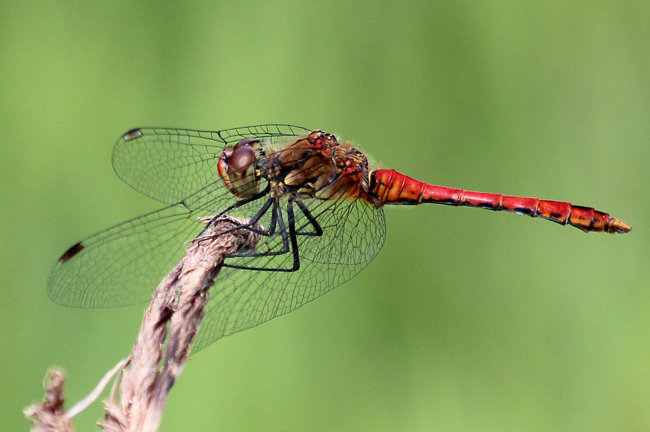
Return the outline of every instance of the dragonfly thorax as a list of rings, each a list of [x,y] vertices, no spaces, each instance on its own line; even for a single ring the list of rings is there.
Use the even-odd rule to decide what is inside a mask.
[[[320,131],[315,131],[310,134],[297,140],[279,151],[273,153],[268,156],[268,176],[262,169],[262,176],[267,178],[271,184],[271,193],[277,196],[289,193],[301,199],[315,198],[325,200],[343,198],[356,198],[363,194],[367,188],[369,171],[367,158],[360,152],[347,143],[340,144],[334,135]]]
[[[334,135],[321,131],[315,131],[279,148],[274,148],[270,144],[262,145],[257,138],[250,138],[239,141],[234,147],[224,149],[218,165],[219,173],[228,189],[237,197],[246,198],[261,192],[263,179],[268,182],[270,194],[276,199],[288,195],[298,199],[314,198],[324,200],[344,198],[356,199],[367,195],[369,172],[367,157],[348,143],[340,144]]]

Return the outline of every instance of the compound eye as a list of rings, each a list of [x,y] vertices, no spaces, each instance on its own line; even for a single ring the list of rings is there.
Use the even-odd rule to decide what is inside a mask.
[[[233,149],[232,153],[228,161],[229,167],[238,173],[243,173],[247,171],[253,164],[255,160],[255,152],[251,146],[247,143],[241,144],[248,140],[243,140],[238,143]]]
[[[249,146],[253,143],[259,142],[260,141],[256,138],[248,138],[238,142],[233,148],[235,150],[242,146]]]

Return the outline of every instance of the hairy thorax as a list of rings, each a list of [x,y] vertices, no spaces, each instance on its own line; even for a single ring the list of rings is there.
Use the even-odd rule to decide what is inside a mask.
[[[348,143],[339,144],[335,136],[321,131],[316,131],[282,148],[268,153],[266,163],[261,164],[262,176],[267,178],[271,186],[271,195],[278,197],[290,193],[298,199],[314,198],[323,200],[344,198],[353,199],[367,196],[368,186],[369,170],[367,158],[360,152]]]

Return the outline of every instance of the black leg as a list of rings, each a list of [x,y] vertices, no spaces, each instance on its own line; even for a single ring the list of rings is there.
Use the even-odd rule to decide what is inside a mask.
[[[277,220],[279,230],[283,243],[281,250],[277,251],[255,252],[246,252],[230,254],[225,257],[227,258],[242,257],[251,257],[272,256],[283,255],[289,252],[289,240],[279,204],[275,200],[272,216],[272,228],[268,232],[269,237],[275,233],[275,225]]]
[[[218,235],[220,235],[241,229],[245,229],[267,237],[272,235],[274,233],[267,231],[257,229],[253,227],[276,201],[274,198],[269,198],[255,216],[246,223],[244,224],[238,225],[230,229],[223,231]],[[214,218],[209,222],[212,223],[216,219]],[[275,224],[272,220],[273,230]],[[201,241],[200,237],[197,241]],[[205,231],[205,229],[201,232]]]
[[[288,220],[289,226],[289,235],[293,252],[294,263],[292,271],[297,271],[300,267],[300,262],[299,253],[296,234],[295,221],[295,216],[293,210],[293,200],[290,198],[287,207]]]
[[[268,235],[271,236],[275,233],[276,226],[278,219],[281,219],[281,212],[279,204],[277,200],[275,200],[273,206],[273,210],[271,216],[271,222],[270,226],[268,230]]]
[[[299,208],[303,214],[307,219],[314,229],[314,232],[304,231],[297,231],[295,235],[316,236],[323,236],[323,231],[316,219],[309,210],[305,204],[301,201],[295,201]]]
[[[300,262],[297,238],[296,239],[295,216],[293,210],[293,200],[289,199],[287,207],[288,223],[288,233],[285,225],[280,206],[274,207],[274,214],[276,211],[278,230],[282,238],[283,245],[282,250],[271,252],[253,252],[229,255],[227,258],[235,257],[248,258],[283,255],[291,251],[293,256],[293,266],[290,268],[277,268],[244,266],[225,263],[224,267],[249,270],[262,271],[294,272],[300,269]]]
[[[212,217],[212,219],[206,225],[197,237],[200,237],[217,219],[225,214],[231,210],[242,206],[248,203],[256,200],[266,195],[270,192],[270,184],[267,184],[266,188],[262,191],[256,194],[246,198],[240,200],[228,207],[218,214]]]

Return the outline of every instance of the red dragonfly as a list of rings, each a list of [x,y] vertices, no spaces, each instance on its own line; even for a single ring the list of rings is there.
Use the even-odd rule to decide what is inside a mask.
[[[168,206],[112,227],[87,238],[69,248],[59,259],[48,281],[48,296],[58,304],[77,307],[117,307],[148,301],[158,283],[184,253],[188,241],[198,236],[206,227],[201,219],[226,214],[251,219],[243,228],[262,233],[257,249],[228,256],[223,269],[211,291],[210,302],[193,350],[197,351],[224,336],[244,330],[296,309],[355,276],[377,255],[385,240],[385,221],[382,207],[387,204],[410,205],[432,203],[507,211],[547,219],[563,225],[569,224],[587,232],[627,233],[631,227],[605,213],[568,203],[466,191],[426,184],[392,170],[371,168],[365,155],[346,142],[340,143],[334,135],[290,125],[271,124],[229,129],[215,132],[164,128],[142,128],[129,131],[118,140],[113,151],[113,166],[118,176],[136,190]]]

